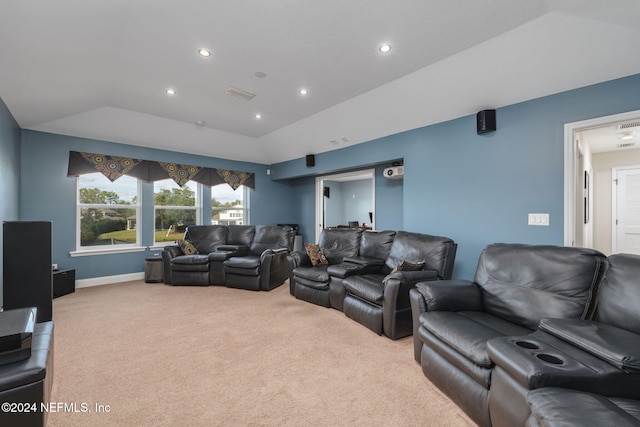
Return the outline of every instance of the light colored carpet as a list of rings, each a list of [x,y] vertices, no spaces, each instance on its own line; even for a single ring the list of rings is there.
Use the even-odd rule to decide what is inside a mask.
[[[296,299],[288,293],[288,282],[271,292],[257,292],[219,287],[176,287],[138,281],[82,289],[54,300],[55,341],[54,380],[51,401],[65,404],[59,412],[49,414],[49,426],[310,426],[475,426],[466,416],[428,381],[413,358],[411,337],[396,341],[378,336],[338,311],[317,306]],[[96,412],[96,404],[109,411]]]

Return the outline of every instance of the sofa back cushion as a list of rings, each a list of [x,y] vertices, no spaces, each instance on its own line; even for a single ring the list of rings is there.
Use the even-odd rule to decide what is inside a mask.
[[[245,246],[250,247],[254,237],[255,233],[255,226],[251,225],[229,225],[227,232],[227,239],[226,244],[231,245],[241,245]]]
[[[509,244],[499,243],[487,246],[481,254],[475,276],[475,281],[483,290],[483,305],[486,312],[531,329],[536,329],[542,318],[569,318],[584,319],[591,311],[596,292],[606,266],[606,257],[596,250],[582,248],[540,245]]]
[[[291,251],[293,248],[293,242],[295,234],[294,229],[287,227],[264,225],[255,225],[255,235],[251,244],[250,249],[251,254],[259,255],[268,249],[278,249],[285,248]]]
[[[359,256],[363,257],[379,259],[380,260],[386,260],[389,255],[390,251],[396,232],[387,230],[380,231],[364,231],[361,237]]]
[[[320,248],[330,264],[336,264],[341,262],[346,257],[354,257],[358,255],[361,240],[362,230],[335,228],[329,228],[323,230],[320,235],[318,243]]]
[[[384,274],[389,274],[394,268],[398,267],[405,261],[412,263],[426,262],[422,270],[437,270],[439,279],[449,279],[451,274],[451,269],[455,255],[455,245],[453,241],[446,237],[435,236],[424,234],[402,231],[398,231],[392,243],[389,255],[385,261]]]
[[[640,334],[640,256],[629,254],[615,254],[608,257],[608,267],[598,293],[596,312],[596,320],[605,323]]]
[[[200,254],[207,254],[216,251],[217,247],[226,243],[227,227],[220,225],[190,225],[185,232],[185,239],[192,243],[196,248]]]

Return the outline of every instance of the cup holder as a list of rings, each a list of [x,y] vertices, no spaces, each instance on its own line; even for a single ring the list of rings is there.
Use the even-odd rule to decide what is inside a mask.
[[[564,364],[564,361],[558,357],[547,354],[537,354],[536,357],[544,362],[556,365],[560,365]]]
[[[520,347],[531,350],[536,350],[540,348],[537,344],[531,342],[525,341],[516,341],[515,344]]]

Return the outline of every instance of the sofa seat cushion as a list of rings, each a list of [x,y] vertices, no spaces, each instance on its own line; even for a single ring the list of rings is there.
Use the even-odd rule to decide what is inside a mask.
[[[487,341],[491,338],[503,336],[524,335],[531,333],[531,330],[483,312],[464,311],[460,312],[435,311],[423,313],[419,318],[421,327],[477,365],[486,368],[490,368],[494,365],[489,356],[487,348]]]
[[[377,274],[368,274],[370,275],[356,276],[352,276],[348,277],[344,280],[343,284],[348,294],[354,295],[364,300],[381,305],[384,298],[384,286],[381,282],[385,275]]]
[[[296,278],[306,279],[308,281],[323,283],[328,285],[330,278],[327,270],[328,266],[326,265],[320,265],[316,267],[299,267],[294,269],[293,273]]]
[[[171,260],[171,266],[173,271],[208,271],[209,267],[209,260],[208,255],[197,254],[199,255],[185,255],[176,257]]]
[[[548,387],[530,391],[527,396],[527,400],[533,415],[543,426],[604,426],[609,425],[619,427],[636,426],[640,425],[640,401],[620,398],[612,398],[585,392],[559,388]]]
[[[227,274],[235,274],[251,276],[256,276],[260,274],[260,258],[256,256],[247,256],[245,257],[233,257],[224,262],[224,269]]]

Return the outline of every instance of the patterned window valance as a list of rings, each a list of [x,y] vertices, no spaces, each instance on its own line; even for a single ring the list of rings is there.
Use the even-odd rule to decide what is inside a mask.
[[[235,190],[242,185],[255,189],[255,177],[254,173],[202,167],[121,157],[90,153],[70,151],[67,176],[78,176],[82,174],[93,173],[97,171],[103,173],[109,180],[114,181],[124,174],[149,182],[171,178],[182,187],[189,181],[195,181],[208,186],[213,186],[226,183]]]

